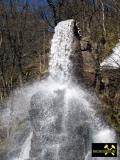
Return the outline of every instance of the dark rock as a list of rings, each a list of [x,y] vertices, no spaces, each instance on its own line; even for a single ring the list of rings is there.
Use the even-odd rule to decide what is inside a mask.
[[[65,129],[64,127],[65,115],[64,106],[65,108],[64,95],[65,91],[63,90],[56,90],[54,93],[49,91],[40,92],[39,92],[32,97],[31,102],[30,118],[33,129],[33,134],[31,150],[30,155],[31,160],[40,160],[38,159],[45,160],[55,160],[57,155],[59,158],[59,160],[81,160],[84,158],[85,148],[85,143],[87,146],[87,142],[89,137],[89,127],[85,124],[86,122],[87,116],[82,112],[80,113],[76,105],[77,105],[73,99],[69,102],[69,106],[68,117],[65,123]]]

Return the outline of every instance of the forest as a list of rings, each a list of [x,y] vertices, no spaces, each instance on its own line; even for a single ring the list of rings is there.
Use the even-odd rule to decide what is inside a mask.
[[[53,36],[55,26],[61,21],[69,19],[73,19],[76,21],[79,32],[81,36],[80,45],[81,49],[81,53],[83,57],[83,78],[85,82],[86,87],[96,93],[101,102],[100,106],[98,108],[98,113],[102,113],[102,115],[106,122],[111,126],[120,134],[120,68],[114,69],[105,69],[101,70],[100,65],[103,60],[112,53],[112,50],[116,45],[119,41],[120,35],[120,0],[62,0],[56,1],[52,0],[40,1],[40,4],[36,1],[21,0],[1,0],[0,3],[0,102],[3,103],[6,98],[14,91],[14,89],[23,87],[26,83],[34,81],[36,79],[40,80],[49,74],[48,69],[49,54],[52,36]]]

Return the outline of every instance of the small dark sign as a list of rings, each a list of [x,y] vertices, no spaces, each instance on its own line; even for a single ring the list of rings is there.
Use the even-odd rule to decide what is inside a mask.
[[[92,146],[92,157],[117,157],[117,143],[93,143]]]

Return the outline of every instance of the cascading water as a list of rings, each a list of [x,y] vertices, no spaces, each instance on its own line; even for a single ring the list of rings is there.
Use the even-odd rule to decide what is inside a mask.
[[[74,50],[76,45],[76,38],[74,34],[74,20],[68,20],[59,23],[56,28],[54,36],[52,42],[49,67],[50,76],[46,79],[26,89],[26,97],[29,97],[31,108],[30,106],[29,112],[32,131],[22,146],[22,148],[18,158],[13,158],[16,160],[63,160],[101,160],[105,158],[91,158],[91,143],[94,142],[109,143],[115,142],[115,134],[113,130],[111,130],[102,123],[99,118],[95,117],[96,113],[93,106],[94,106],[92,101],[93,99],[88,92],[84,90],[81,86],[79,86],[72,81],[72,69],[73,65],[70,59],[70,55],[74,54]]]
[[[70,69],[72,66],[71,62],[70,61],[70,55],[72,55],[73,51],[73,47],[74,35],[73,30],[74,26],[74,22],[72,23],[68,23],[62,22],[64,23],[59,23],[55,30],[55,33],[52,42],[50,56],[49,68],[50,76],[55,80],[61,82],[59,81],[69,80],[70,78]]]

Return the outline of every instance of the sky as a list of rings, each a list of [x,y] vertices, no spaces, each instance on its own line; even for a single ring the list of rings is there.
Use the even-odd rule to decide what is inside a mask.
[[[41,6],[47,6],[48,5],[47,0],[27,0],[30,4],[37,4]],[[113,0],[103,0],[103,3],[105,4],[106,7],[108,7],[108,9],[113,8]],[[95,2],[97,6],[97,2],[98,0],[83,0],[91,4],[92,6],[93,2]],[[56,5],[60,0],[52,0],[52,2],[54,2]],[[25,2],[26,0],[19,0],[19,1],[22,1]],[[67,1],[67,0],[66,0]],[[68,0],[69,1],[69,0]]]
[[[31,3],[36,3],[40,5],[47,5],[47,0],[27,0]],[[51,0],[55,3],[56,3],[60,0]]]
[[[41,17],[45,19],[46,16],[49,22],[50,22],[53,27],[54,25],[53,14],[51,9],[48,5],[47,0],[27,0],[31,6],[32,5],[37,4],[38,8],[40,6],[41,7],[40,12]],[[103,0],[103,2],[106,2],[104,4],[107,9],[108,11],[108,9],[111,10],[112,9],[113,11],[114,7],[112,2],[114,1],[112,0],[104,0],[106,1]],[[87,2],[91,4],[92,5],[94,1],[96,2],[96,6],[97,6],[97,2],[98,0],[85,0],[86,2],[87,4]],[[59,4],[57,3],[61,0],[52,0],[52,2],[54,2],[55,4]],[[25,2],[26,2],[26,0],[20,0],[18,1]],[[51,28],[50,25],[49,28]]]
[[[46,4],[46,0],[29,0],[29,2],[32,2],[37,3],[42,5]]]

